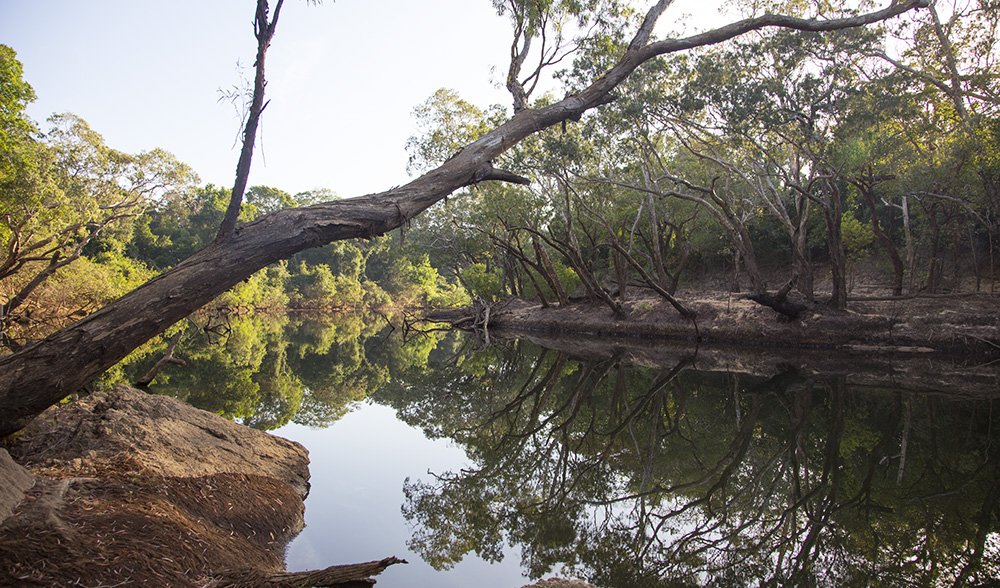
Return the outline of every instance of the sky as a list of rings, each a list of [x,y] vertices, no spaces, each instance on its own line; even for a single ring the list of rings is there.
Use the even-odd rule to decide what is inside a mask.
[[[407,182],[405,141],[416,131],[412,110],[442,87],[454,89],[465,99],[480,106],[511,101],[500,85],[510,41],[510,27],[487,0],[327,0],[317,5],[303,0],[285,0],[267,63],[267,99],[249,185],[269,185],[294,193],[326,187],[344,198],[380,191]],[[203,182],[230,187],[235,176],[240,118],[231,103],[219,97],[252,76],[255,43],[252,30],[254,0],[91,0],[0,0],[0,42],[14,48],[39,99],[29,108],[30,117],[42,123],[51,113],[71,112],[84,118],[113,148],[132,153],[159,147],[168,150],[196,171]],[[696,24],[716,15],[713,0],[679,0],[667,15],[672,20],[694,12]]]

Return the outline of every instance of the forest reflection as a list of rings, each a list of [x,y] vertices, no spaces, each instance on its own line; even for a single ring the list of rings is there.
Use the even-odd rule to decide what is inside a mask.
[[[601,586],[758,585],[909,585],[976,585],[1000,578],[997,510],[1000,506],[1000,461],[990,399],[950,399],[944,394],[912,393],[888,388],[852,388],[846,375],[817,375],[790,369],[768,376],[692,370],[695,357],[682,355],[671,365],[644,367],[629,364],[609,349],[606,357],[585,359],[518,341],[441,362],[441,371],[403,391],[387,386],[376,398],[395,407],[403,420],[432,434],[452,438],[466,449],[476,467],[407,483],[404,512],[416,530],[410,546],[435,566],[447,568],[472,551],[485,558],[497,557],[504,543],[522,545],[522,564],[532,578],[560,568]]]
[[[368,316],[329,320],[233,321],[225,338],[191,337],[179,354],[188,364],[171,370],[150,388],[265,429],[291,422],[326,427],[364,398],[393,407],[400,419],[432,438],[448,438],[465,450],[473,466],[406,482],[403,512],[414,529],[410,547],[438,569],[449,568],[472,552],[489,561],[501,558],[506,544],[520,547],[525,574],[537,578],[554,570],[584,578],[599,586],[871,585],[978,585],[1000,580],[1000,434],[991,426],[996,394],[963,394],[961,390],[920,391],[824,370],[784,367],[703,370],[698,355],[679,352],[642,362],[608,344],[601,353],[548,349],[520,339],[485,345],[460,333],[403,334]]]
[[[174,355],[185,365],[165,367],[148,387],[151,392],[174,396],[202,409],[210,411],[262,430],[271,430],[292,422],[315,427],[328,427],[347,412],[353,404],[367,398],[397,375],[426,367],[430,353],[444,336],[441,332],[404,337],[378,316],[362,314],[346,314],[333,316],[245,316],[187,322]],[[157,361],[168,343],[162,341],[140,357],[122,366],[119,377],[134,381]]]

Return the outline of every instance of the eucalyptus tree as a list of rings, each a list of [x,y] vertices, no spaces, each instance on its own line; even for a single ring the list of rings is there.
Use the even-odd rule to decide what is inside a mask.
[[[655,196],[645,156],[650,139],[647,121],[634,114],[639,103],[656,100],[641,87],[653,67],[645,67],[623,90],[621,99],[587,121],[583,128],[580,141],[585,141],[588,148],[575,150],[585,155],[558,177],[575,197],[578,219],[595,226],[603,248],[608,250],[620,297],[624,300],[626,285],[633,282],[653,290],[676,306],[674,296],[691,255],[689,239],[690,223],[698,217],[698,211],[686,204]]]
[[[448,199],[444,206],[433,208],[414,220],[402,234],[405,248],[428,253],[433,265],[461,279],[463,271],[470,266],[476,266],[478,271],[500,274],[501,281],[508,286],[514,281],[503,255],[498,253],[491,242],[498,224],[498,216],[502,211],[513,212],[522,209],[514,202],[517,194],[507,186],[486,184],[464,190],[460,198]],[[418,173],[441,165],[464,145],[477,139],[489,130],[491,122],[502,120],[503,114],[498,107],[488,110],[481,109],[461,98],[454,90],[441,88],[413,112],[419,131],[406,142],[409,155],[408,172]]]
[[[8,329],[12,322],[26,320],[19,311],[49,279],[81,258],[87,246],[101,238],[106,246],[114,240],[120,249],[127,240],[134,220],[155,202],[173,194],[188,191],[197,179],[191,170],[165,151],[157,150],[131,155],[108,147],[101,136],[75,114],[52,115],[48,130],[43,134],[22,135],[20,145],[9,148],[14,160],[0,190],[0,245],[4,252],[0,262],[0,338],[8,339]]]
[[[681,138],[680,146],[714,174],[730,178],[738,188],[743,217],[738,217],[724,206],[715,205],[732,226],[745,228],[738,236],[737,243],[753,238],[743,236],[765,221],[764,216],[769,214],[785,232],[794,265],[788,279],[810,302],[814,298],[813,271],[808,239],[812,199],[792,186],[802,183],[809,165],[801,151],[788,137],[803,120],[796,116],[795,97],[807,83],[802,74],[806,41],[775,34],[766,38],[741,42],[727,48],[709,51],[690,65],[691,80],[678,90],[679,109],[658,113],[658,118]],[[736,248],[750,257],[755,252],[746,244]],[[741,72],[734,69],[733,58],[743,56]]]
[[[511,95],[514,113],[527,109],[536,90],[545,79],[546,72],[575,56],[582,47],[591,44],[621,39],[623,27],[636,10],[626,0],[492,0],[498,14],[508,17],[512,25],[513,33],[505,85]]]
[[[646,198],[640,209],[653,225],[665,218],[673,221],[691,218],[685,210],[705,211],[733,255],[734,277],[731,288],[738,290],[738,276],[741,267],[749,279],[751,293],[765,294],[766,286],[758,258],[756,238],[764,210],[771,209],[787,230],[798,252],[805,250],[804,226],[808,218],[809,199],[797,197],[798,209],[790,213],[782,148],[774,149],[775,135],[768,130],[770,106],[766,103],[783,90],[786,77],[774,76],[778,87],[765,76],[769,58],[768,37],[691,55],[681,55],[646,66],[622,87],[622,98],[598,115],[602,155],[613,149],[618,155],[595,169],[588,180],[605,183]],[[675,224],[665,234],[650,230],[652,267],[664,283],[655,240],[662,234],[661,245],[683,235]],[[796,272],[803,276],[799,286],[811,293],[808,263],[797,263]],[[631,232],[641,226],[637,217]]]
[[[854,94],[863,86],[852,67],[852,57],[879,38],[867,32],[844,31],[831,36],[778,34],[756,39],[747,39],[704,53],[686,68],[690,79],[666,107],[654,112],[660,125],[679,137],[681,148],[709,167],[714,178],[712,185],[687,182],[702,203],[719,219],[747,263],[752,283],[755,263],[752,240],[746,228],[753,218],[740,218],[733,204],[744,201],[746,209],[771,216],[785,232],[794,266],[785,288],[794,283],[809,301],[814,297],[813,272],[808,234],[812,210],[818,209],[823,219],[832,279],[832,305],[842,309],[846,303],[846,257],[840,225],[851,212],[846,207],[845,181],[851,172],[836,158],[838,128]],[[727,177],[737,188],[737,199],[725,198],[715,186]],[[685,187],[680,172],[661,174],[676,186]],[[733,64],[740,56],[739,69]]]
[[[586,112],[615,100],[615,89],[644,63],[668,54],[723,42],[747,33],[773,27],[819,32],[869,25],[925,5],[927,0],[898,1],[873,12],[805,18],[770,14],[749,18],[684,38],[652,39],[653,29],[671,0],[658,0],[635,25],[631,20],[619,30],[632,38],[605,72],[579,89],[552,103],[522,110],[462,148],[448,160],[405,185],[373,194],[276,212],[230,230],[241,203],[252,146],[261,110],[252,110],[244,134],[244,146],[227,216],[215,242],[156,278],[77,323],[20,352],[0,359],[0,404],[4,409],[0,424],[0,435],[16,431],[33,417],[89,381],[133,350],[259,269],[302,250],[336,240],[377,236],[400,226],[459,188],[491,180],[526,184],[529,180],[494,166],[493,162],[527,137],[549,127],[582,117]],[[254,28],[259,45],[253,104],[264,91],[264,57],[273,35],[281,0],[271,14],[266,0],[257,0]]]
[[[564,268],[568,264],[592,297],[597,297],[598,280],[592,276],[594,263],[590,252],[581,251],[573,225],[573,217],[563,189],[567,165],[578,164],[585,147],[577,127],[568,131],[547,130],[525,140],[505,155],[505,167],[534,179],[530,187],[513,184],[485,184],[469,188],[460,198],[449,200],[445,206],[432,209],[412,223],[405,241],[417,251],[428,251],[437,266],[450,269],[474,295],[490,299],[505,296],[537,297],[544,306],[552,299],[564,305],[569,297]],[[415,111],[421,132],[408,141],[411,169],[419,169],[446,159],[458,142],[474,139],[498,113],[473,107],[449,90],[439,90]]]
[[[923,287],[933,291],[942,286],[944,262],[942,237],[950,232],[956,261],[964,254],[962,243],[967,236],[978,284],[980,280],[977,234],[984,239],[991,277],[996,275],[995,251],[1000,210],[1000,133],[996,119],[1000,113],[1000,87],[995,73],[1000,14],[990,2],[976,1],[967,2],[949,1],[935,2],[925,13],[895,25],[895,46],[872,54],[890,67],[881,77],[893,83],[897,96],[906,103],[908,119],[903,128],[907,140],[900,152],[905,158],[900,162],[908,173],[902,174],[898,205],[907,229],[907,261],[912,280],[916,271],[915,237],[909,233],[910,211],[921,212],[926,244],[926,279]],[[955,283],[965,263],[952,263]]]

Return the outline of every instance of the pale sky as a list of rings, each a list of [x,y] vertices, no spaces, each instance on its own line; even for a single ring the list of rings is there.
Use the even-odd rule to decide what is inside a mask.
[[[380,191],[407,181],[405,142],[415,129],[411,111],[440,87],[449,87],[477,106],[510,102],[507,93],[499,88],[509,45],[509,24],[495,13],[490,0],[338,0],[310,6],[305,0],[286,0],[267,62],[267,106],[249,183],[270,185],[292,193],[325,187],[345,197]],[[24,65],[26,79],[39,96],[28,112],[39,123],[54,112],[72,112],[84,118],[111,146],[127,152],[163,147],[194,168],[203,181],[231,187],[239,148],[235,142],[240,124],[232,104],[219,101],[220,91],[239,83],[238,62],[251,78],[255,44],[252,27],[254,0],[0,0],[0,42],[13,48]],[[698,9],[711,19],[716,2],[686,0],[667,13],[672,18]]]

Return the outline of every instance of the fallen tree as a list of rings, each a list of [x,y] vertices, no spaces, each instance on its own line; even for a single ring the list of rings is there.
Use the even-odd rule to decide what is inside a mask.
[[[395,557],[390,557],[383,560],[354,564],[332,566],[321,570],[272,574],[266,574],[254,571],[225,574],[207,584],[207,588],[296,588],[304,586],[319,587],[346,588],[370,586],[376,583],[372,576],[378,575],[391,565],[408,563],[406,561]]]
[[[391,231],[460,188],[486,181],[528,183],[527,179],[494,167],[492,162],[523,139],[548,127],[579,119],[585,112],[615,100],[614,90],[642,64],[660,56],[714,44],[767,27],[782,27],[801,31],[822,32],[869,25],[928,4],[927,0],[893,1],[886,9],[830,20],[808,19],[772,14],[746,19],[686,38],[649,41],[654,26],[672,0],[659,0],[650,10],[617,63],[584,89],[544,107],[520,109],[507,121],[460,150],[446,162],[405,185],[375,194],[275,212],[227,233],[223,229],[216,241],[166,272],[86,318],[17,353],[0,358],[0,437],[17,431],[39,413],[85,385],[136,348],[263,267],[309,248],[344,239],[368,238]],[[269,44],[275,19],[268,23],[265,1],[258,1],[258,14],[263,3],[264,22],[254,21],[259,46]],[[244,146],[253,139],[248,120]],[[259,87],[262,97],[264,77],[259,76],[255,91]],[[258,50],[258,67],[263,67],[263,54]]]

